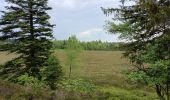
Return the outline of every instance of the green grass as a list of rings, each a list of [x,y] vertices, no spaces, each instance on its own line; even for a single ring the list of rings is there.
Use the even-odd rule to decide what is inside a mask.
[[[128,90],[120,88],[110,86],[108,87],[100,87],[100,91],[106,95],[103,96],[104,100],[159,100],[155,94],[150,92],[145,91],[136,89],[137,90]]]
[[[132,68],[130,63],[129,63],[127,59],[123,58],[122,55],[123,52],[119,51],[82,51],[77,58],[77,65],[73,67],[72,74],[71,78],[76,79],[84,79],[88,81],[92,81],[97,87],[97,91],[102,94],[98,94],[94,99],[91,100],[157,100],[157,97],[153,90],[149,88],[143,87],[136,87],[136,84],[132,83],[127,77],[125,73],[130,69]],[[58,57],[60,62],[63,67],[63,70],[65,74],[65,77],[68,77],[69,68],[66,64],[66,54],[64,50],[57,50],[54,54]],[[0,62],[1,64],[4,63],[9,60],[16,57],[16,54],[12,54],[8,55],[6,52],[2,52],[1,54],[0,52],[0,56],[2,59]],[[61,96],[66,95],[66,97],[70,98],[75,97],[72,95],[76,95],[78,94],[69,93],[60,91],[57,95]]]

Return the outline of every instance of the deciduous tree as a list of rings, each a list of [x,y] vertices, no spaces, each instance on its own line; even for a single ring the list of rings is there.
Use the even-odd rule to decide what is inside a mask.
[[[76,37],[77,36],[72,35],[74,36],[69,37],[68,41],[67,42],[65,47],[66,49],[67,60],[66,63],[69,67],[69,79],[71,77],[72,69],[73,66],[76,66],[76,62],[78,62],[76,60],[79,53],[80,53],[81,49],[80,43]]]

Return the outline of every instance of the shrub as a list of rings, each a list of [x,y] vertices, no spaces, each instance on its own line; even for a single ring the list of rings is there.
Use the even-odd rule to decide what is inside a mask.
[[[25,72],[25,67],[22,66],[23,60],[21,59],[15,59],[6,63],[7,64],[1,65],[0,66],[0,76],[1,78],[11,82],[21,84],[19,85],[30,86],[36,88],[46,88],[48,86],[52,89],[56,89],[56,85],[61,78],[62,74],[63,75],[62,71],[62,67],[60,66],[59,62],[56,58],[55,56],[50,56],[48,59],[44,68],[41,68],[40,73],[41,78],[39,79],[33,76],[31,76],[27,73],[29,72]]]
[[[64,80],[60,82],[59,87],[68,91],[74,91],[72,92],[76,91],[74,92],[85,93],[94,93],[96,91],[96,87],[93,83],[85,81],[86,80],[80,79],[67,79],[69,80]]]
[[[45,81],[45,82],[50,88],[54,90],[55,89],[56,89],[57,84],[61,78],[63,74],[62,72],[62,68],[60,64],[59,63],[58,58],[57,60],[55,56],[50,56],[47,62],[47,67],[42,70],[43,81]]]
[[[38,90],[41,89],[47,88],[44,82],[40,80],[39,80],[36,78],[32,76],[29,76],[28,74],[24,74],[26,75],[23,75],[17,78],[17,83],[21,85],[28,86],[26,87],[31,87]]]

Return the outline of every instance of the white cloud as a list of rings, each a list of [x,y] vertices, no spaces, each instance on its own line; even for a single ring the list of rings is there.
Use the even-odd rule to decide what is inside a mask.
[[[49,0],[49,5],[54,7],[61,8],[66,8],[70,9],[71,7],[71,9],[75,8],[77,4],[76,1],[77,0]]]
[[[96,34],[96,33],[103,32],[103,29],[97,28],[92,28],[94,29],[90,29],[79,33],[78,36],[81,37],[89,37]]]
[[[68,10],[75,9],[79,9],[84,8],[91,5],[96,5],[94,6],[100,5],[111,4],[109,3],[114,1],[112,0],[49,0],[49,4],[54,7],[68,9]],[[115,1],[117,2],[118,0]]]
[[[56,38],[61,39],[66,39],[71,35],[68,33],[77,33],[75,34],[80,40],[85,41],[99,40],[108,41],[117,41],[117,37],[113,35],[104,34],[106,33],[104,32],[106,31],[102,30],[103,25],[105,25],[104,21],[110,19],[110,17],[106,17],[101,10],[100,7],[105,7],[103,8],[112,7],[118,7],[119,3],[120,0],[49,0],[49,6],[53,8],[53,10],[49,11],[49,13],[51,16],[52,17],[50,21],[51,21],[52,24],[56,24],[56,26],[54,29],[54,34]],[[3,10],[4,10],[4,6],[8,4],[5,3],[5,0],[1,0],[3,1],[0,4],[0,9]],[[1,12],[0,14],[1,16]]]
[[[76,4],[75,0],[56,0],[58,1],[54,0],[49,0],[49,4],[53,6],[53,7],[66,8],[70,8],[68,9],[73,8],[74,8]]]

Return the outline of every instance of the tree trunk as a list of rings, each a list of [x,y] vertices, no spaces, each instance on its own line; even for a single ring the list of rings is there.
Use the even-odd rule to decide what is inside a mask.
[[[34,31],[33,18],[33,9],[32,4],[33,6],[33,2],[34,1],[30,0],[29,6],[29,10],[30,16],[29,14],[30,19],[29,17],[30,21],[30,30],[31,40],[34,41]],[[34,53],[34,48],[32,44],[30,50],[31,48],[31,56],[33,60],[35,54]]]
[[[31,62],[29,66],[27,67],[31,67],[31,75],[37,77],[40,81],[41,79],[41,75],[39,73],[39,69],[37,68],[38,66],[35,62],[36,57],[35,54],[35,48],[34,43],[35,39],[34,32],[34,24],[33,19],[34,21],[33,14],[33,0],[29,0],[29,18],[30,24],[29,22],[30,26],[30,38],[31,42],[34,42],[30,44],[30,62]]]
[[[156,90],[158,97],[159,95],[160,100],[165,100],[165,99],[161,92],[161,87],[158,85],[156,85]]]
[[[167,100],[170,100],[169,91],[169,84],[167,82],[167,89],[166,92],[167,90],[166,96],[167,94]]]
[[[69,76],[69,78],[71,78],[72,66],[70,64]]]

